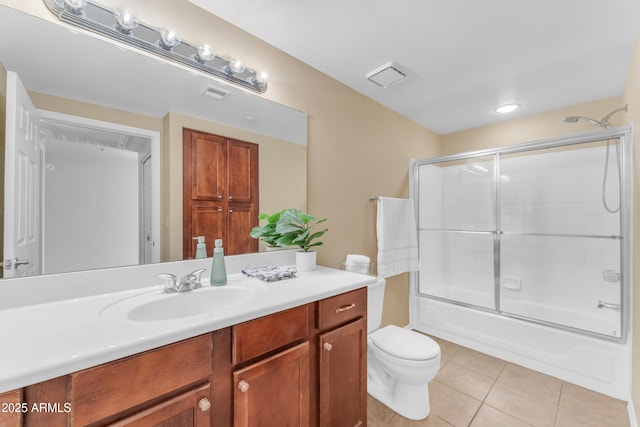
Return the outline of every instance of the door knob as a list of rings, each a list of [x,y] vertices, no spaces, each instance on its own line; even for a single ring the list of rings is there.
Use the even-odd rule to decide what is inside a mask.
[[[325,342],[323,346],[324,349],[328,351],[331,351],[332,349],[332,344],[328,343],[330,342]]]
[[[4,266],[5,270],[11,270],[18,267],[19,266],[23,265],[27,265],[31,262],[28,260],[21,260],[16,257],[17,258],[11,259],[6,259],[5,262]]]
[[[207,411],[210,409],[211,405],[210,401],[206,398],[202,398],[198,403],[198,407],[203,411]]]
[[[249,388],[249,383],[244,380],[241,380],[238,384],[238,386],[239,390],[243,392],[247,392]]]

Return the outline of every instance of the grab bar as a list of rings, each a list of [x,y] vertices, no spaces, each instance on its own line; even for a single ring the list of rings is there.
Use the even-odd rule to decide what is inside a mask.
[[[620,311],[620,304],[611,303],[603,302],[600,299],[597,307],[600,309],[608,309],[616,311]]]

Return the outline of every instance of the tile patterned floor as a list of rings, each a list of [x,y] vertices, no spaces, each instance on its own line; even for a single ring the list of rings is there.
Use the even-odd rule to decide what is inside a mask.
[[[431,414],[423,421],[411,421],[395,413],[372,397],[368,396],[368,427],[386,426],[401,427],[526,427],[530,426],[555,427],[629,427],[627,403],[583,388],[544,374],[510,363],[440,339],[434,338],[441,346],[441,369],[430,385]]]

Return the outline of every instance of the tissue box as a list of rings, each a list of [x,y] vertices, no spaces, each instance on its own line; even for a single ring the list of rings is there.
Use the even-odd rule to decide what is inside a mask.
[[[369,275],[373,275],[373,262],[366,263],[354,264],[343,262],[343,270],[361,274]]]

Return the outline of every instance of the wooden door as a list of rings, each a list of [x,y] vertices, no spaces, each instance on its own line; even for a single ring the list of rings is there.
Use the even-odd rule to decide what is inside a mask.
[[[183,133],[183,259],[190,259],[195,257],[196,241],[192,238],[204,235],[207,248],[207,256],[211,258],[215,239],[225,239],[226,216],[223,210],[226,209],[224,201],[225,196],[226,142],[224,138],[217,136],[185,129]]]
[[[247,367],[234,372],[234,423],[235,427],[264,426],[295,427],[309,425],[309,343],[305,342]]]
[[[255,201],[256,194],[258,193],[258,147],[256,144],[235,140],[229,140],[228,151],[228,186],[229,190],[228,197],[229,202],[238,202],[251,203]]]
[[[18,427],[22,426],[22,415],[24,412],[28,412],[29,407],[27,403],[23,401],[21,392],[18,390],[0,393],[0,403],[1,407],[0,414],[0,426],[9,427]]]
[[[189,259],[195,257],[195,244],[194,237],[205,236],[208,257],[212,256],[215,239],[223,239],[225,254],[230,255],[242,253],[257,252],[259,242],[249,236],[251,229],[258,224],[258,144],[228,139],[224,137],[191,130],[183,129],[183,259]]]
[[[367,399],[366,384],[367,380],[366,365],[366,318],[360,319],[328,332],[321,334],[319,339],[320,365],[320,427],[343,427],[366,426],[366,403]]]
[[[39,118],[28,94],[16,73],[8,71],[7,76],[6,102],[5,167],[4,234],[4,278],[36,275],[42,273],[41,262],[42,240],[42,206],[41,181],[44,152],[39,129]]]
[[[226,241],[227,241],[225,252],[227,254],[239,254],[257,252],[257,239],[249,238],[241,238],[244,236],[249,236],[252,228],[256,225],[258,214],[255,207],[251,204],[241,203],[232,203],[228,210],[228,221],[230,234]]]

